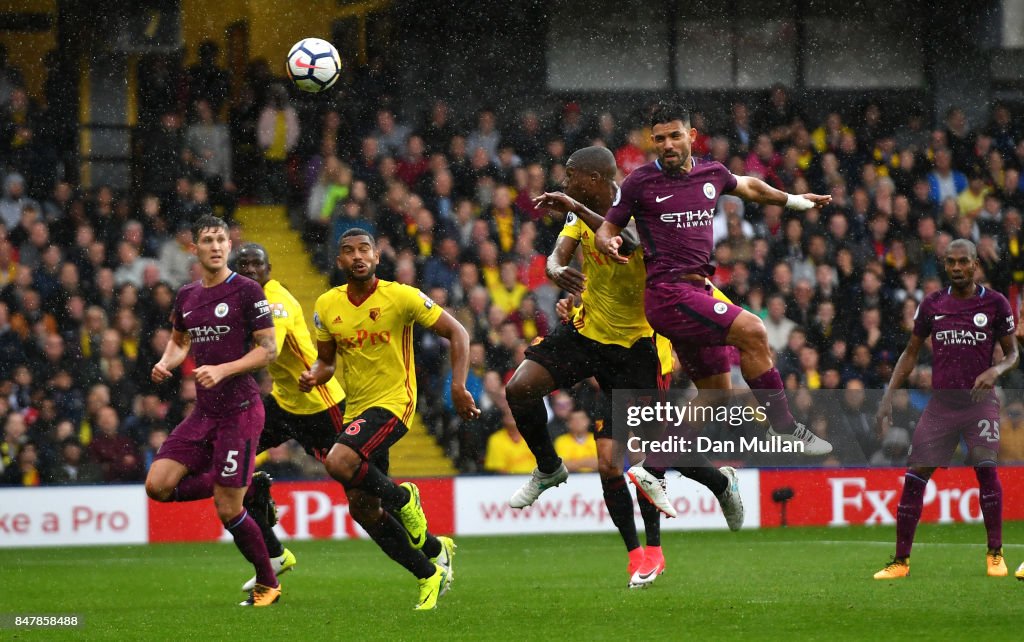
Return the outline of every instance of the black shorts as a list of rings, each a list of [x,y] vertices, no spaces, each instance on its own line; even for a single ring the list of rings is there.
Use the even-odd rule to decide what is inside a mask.
[[[264,429],[259,441],[258,453],[276,446],[294,438],[309,454],[322,460],[336,442],[337,436],[344,428],[344,416],[346,403],[344,399],[335,406],[314,414],[294,414],[283,410],[273,396],[269,396],[264,399],[266,414]]]
[[[665,388],[666,378],[661,375],[661,364],[654,339],[650,337],[641,338],[629,347],[601,343],[583,336],[571,325],[562,324],[541,340],[527,348],[525,357],[543,366],[551,375],[557,388],[569,388],[579,382],[592,376],[596,378],[605,399],[604,418],[611,417],[612,390],[619,389],[660,390]],[[611,437],[611,431],[603,423],[597,432],[596,437]]]
[[[370,407],[347,425],[345,429],[337,435],[336,441],[353,449],[365,460],[370,462],[386,473],[389,465],[388,450],[407,433],[408,429],[400,419],[388,410],[378,407]]]

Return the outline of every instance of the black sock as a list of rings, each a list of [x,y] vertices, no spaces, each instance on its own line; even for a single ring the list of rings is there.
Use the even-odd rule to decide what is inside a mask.
[[[428,532],[426,535],[426,540],[421,550],[427,558],[432,558],[436,557],[441,553],[442,545],[436,536]]]
[[[388,511],[382,511],[382,516],[375,524],[362,526],[377,545],[392,559],[409,571],[419,579],[424,579],[433,575],[436,569],[423,552],[412,547],[402,526]]]
[[[710,461],[707,466],[677,467],[675,469],[686,477],[698,482],[705,486],[717,496],[726,491],[729,485],[728,478],[716,468],[711,466]]]
[[[403,507],[410,499],[409,491],[397,484],[370,462],[363,462],[361,469],[349,485],[365,492],[380,499],[382,507],[387,511],[396,511]]]
[[[660,526],[661,518],[661,514],[657,507],[653,504],[641,493],[637,493],[637,500],[645,527],[645,545],[648,547],[661,545],[660,537],[661,533]]]
[[[632,498],[626,485],[625,477],[621,476],[610,479],[601,479],[603,493],[609,514],[614,524],[618,529],[628,551],[632,551],[640,546],[634,519]]]
[[[536,459],[538,468],[543,473],[549,474],[556,471],[562,463],[555,450],[547,429],[547,412],[542,400],[538,399],[524,403],[509,404],[517,426],[520,432]]]
[[[274,558],[283,555],[284,548],[273,529],[273,527],[267,525],[256,518],[254,513],[250,513],[259,527],[264,541],[266,545],[269,557]]]

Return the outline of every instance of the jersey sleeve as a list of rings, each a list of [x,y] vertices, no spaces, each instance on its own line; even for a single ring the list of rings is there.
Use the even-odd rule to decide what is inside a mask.
[[[582,232],[581,228],[582,222],[578,216],[571,212],[568,213],[563,227],[559,236],[564,236],[579,241],[582,236]]]
[[[914,335],[923,338],[927,338],[931,333],[932,327],[931,298],[925,298],[919,305],[915,312],[913,332]]]
[[[252,286],[246,286],[243,292],[243,316],[251,331],[254,332],[274,327],[273,315],[268,301],[261,286],[252,280]]]
[[[170,316],[170,321],[174,330],[182,333],[186,333],[187,329],[184,324],[182,305],[183,296],[184,292],[180,289],[175,298],[175,299]]]
[[[733,174],[723,165],[719,164],[720,168],[723,173],[723,183],[721,189],[721,194],[731,194],[738,186],[738,178]]]
[[[329,342],[333,340],[333,336],[329,332],[323,319],[327,318],[326,314],[327,300],[329,292],[321,295],[317,300],[314,306],[313,321],[315,332],[315,339],[319,342]]]
[[[997,312],[997,317],[993,325],[996,338],[1000,338],[1014,333],[1015,329],[1015,324],[1012,310],[1008,301],[1005,297],[1000,296],[998,301]]]
[[[443,308],[435,303],[433,300],[421,291],[413,287],[405,286],[402,290],[402,295],[404,299],[406,307],[408,321],[417,323],[425,327],[432,327],[440,317],[443,312]]]
[[[637,172],[633,172],[624,180],[622,185],[617,191],[612,206],[605,215],[605,220],[623,229],[632,217],[635,203],[639,194],[640,182]]]
[[[284,290],[278,286],[273,288],[264,288],[271,308],[278,354],[282,353],[288,334],[292,332],[293,324],[295,323],[294,306],[294,300],[286,294]]]

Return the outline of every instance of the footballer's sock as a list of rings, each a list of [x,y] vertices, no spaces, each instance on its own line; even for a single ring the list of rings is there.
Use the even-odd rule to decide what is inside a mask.
[[[661,547],[660,533],[661,513],[657,507],[652,503],[641,493],[637,493],[637,500],[645,527],[645,545],[648,547]]]
[[[273,529],[273,527],[260,523],[254,519],[259,527],[270,558],[280,557],[284,552],[284,548]]]
[[[537,399],[522,403],[510,403],[510,409],[520,432],[536,459],[538,468],[542,473],[549,474],[558,470],[562,460],[557,454],[547,430],[547,411],[542,400]]]
[[[676,467],[675,469],[684,476],[693,480],[705,486],[717,496],[726,491],[729,485],[729,481],[727,477],[716,468],[708,461],[706,466],[700,466]]]
[[[762,374],[747,381],[759,404],[764,407],[765,413],[773,429],[779,433],[792,433],[795,428],[795,421],[790,411],[781,376],[776,368],[772,367]]]
[[[382,511],[379,519],[374,524],[364,524],[363,527],[376,544],[392,559],[419,579],[424,579],[432,576],[436,571],[434,565],[422,551],[412,548],[404,529],[398,521],[387,511]]]
[[[896,558],[906,558],[910,556],[915,532],[922,513],[924,492],[927,485],[927,480],[911,472],[906,472],[904,484],[897,510],[897,527]]]
[[[975,466],[975,472],[979,484],[980,496],[979,501],[988,538],[988,548],[992,550],[999,549],[1002,545],[1002,514],[1003,496],[1001,484],[995,466]]]
[[[428,532],[427,532],[424,544],[421,549],[424,555],[428,558],[434,558],[441,554],[442,545],[436,536]]]
[[[627,551],[631,551],[640,547],[634,519],[632,496],[628,490],[624,476],[620,475],[610,479],[601,478],[601,483],[604,497],[610,517],[617,528],[625,544]]]
[[[208,473],[188,475],[181,479],[175,488],[173,494],[173,501],[178,502],[184,502],[205,499],[213,496],[213,473]]]
[[[266,545],[259,527],[244,508],[241,513],[224,524],[226,529],[233,535],[236,546],[242,554],[254,567],[256,571],[256,582],[265,586],[272,587],[278,586],[276,575],[271,564]]]
[[[409,491],[397,484],[374,465],[368,462],[364,461],[356,475],[348,485],[361,490],[380,499],[382,507],[387,511],[397,511],[409,502],[410,496]]]

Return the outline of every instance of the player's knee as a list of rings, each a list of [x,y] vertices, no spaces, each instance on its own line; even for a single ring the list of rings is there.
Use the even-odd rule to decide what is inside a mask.
[[[350,514],[356,522],[365,528],[374,524],[380,519],[383,511],[379,504],[373,505],[364,503],[350,505]]]
[[[601,457],[599,455],[598,462],[598,469],[599,475],[602,480],[614,479],[623,475],[623,469],[621,464],[609,458]]]
[[[510,405],[518,405],[529,400],[530,396],[529,391],[529,385],[517,374],[512,377],[506,386],[506,399]]]
[[[167,502],[171,501],[173,494],[173,486],[163,482],[164,481],[152,478],[147,478],[145,482],[145,487],[147,495],[156,502]]]
[[[343,447],[338,444],[330,450],[324,462],[325,468],[330,476],[343,484],[350,482],[355,476],[361,462],[360,458],[349,448]]]

